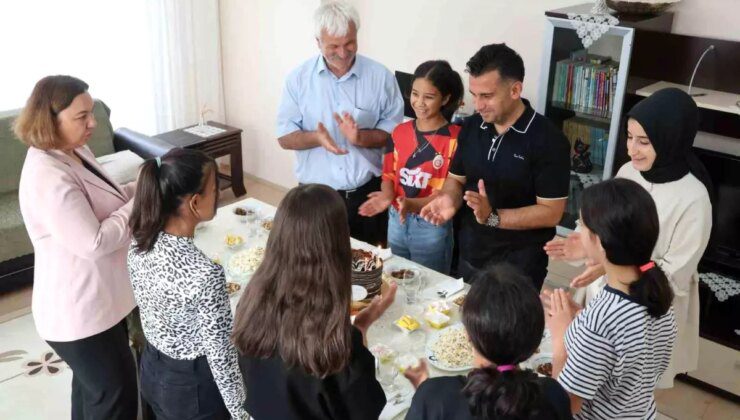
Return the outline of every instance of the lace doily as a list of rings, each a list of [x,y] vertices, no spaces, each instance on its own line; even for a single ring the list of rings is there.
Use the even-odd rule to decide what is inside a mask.
[[[598,175],[591,174],[587,174],[579,173],[571,171],[571,173],[576,175],[583,186],[584,189],[590,186],[602,181],[602,177]]]
[[[589,14],[584,14],[568,13],[567,16],[582,42],[583,46],[587,48],[594,42],[607,32],[612,27],[618,25],[619,20],[613,16],[609,14],[609,9],[603,0],[597,0]]]
[[[718,301],[723,302],[732,297],[740,295],[740,282],[736,280],[713,273],[700,273],[699,276],[701,281],[705,283],[714,293]]]

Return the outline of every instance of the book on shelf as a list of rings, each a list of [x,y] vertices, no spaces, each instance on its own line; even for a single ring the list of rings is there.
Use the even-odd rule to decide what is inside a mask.
[[[570,58],[558,61],[556,65],[551,100],[554,105],[562,108],[603,117],[608,117],[612,110],[619,63],[607,57],[589,54],[583,50],[572,53]]]

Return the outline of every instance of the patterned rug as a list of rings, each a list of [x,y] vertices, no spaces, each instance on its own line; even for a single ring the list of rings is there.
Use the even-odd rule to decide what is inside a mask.
[[[0,419],[29,420],[70,418],[71,370],[37,334],[31,313],[0,324]]]
[[[0,419],[25,420],[58,419],[69,418],[71,407],[70,401],[72,372],[69,368],[37,334],[31,313],[0,324]],[[658,413],[658,420],[672,418]]]

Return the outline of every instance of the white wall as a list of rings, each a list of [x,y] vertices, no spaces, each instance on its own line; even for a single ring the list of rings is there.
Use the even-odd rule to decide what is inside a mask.
[[[313,36],[312,14],[319,4],[319,0],[221,0],[220,6],[224,81],[224,94],[227,124],[242,128],[244,171],[277,184],[289,187],[297,184],[293,174],[293,152],[281,150],[275,135],[275,117],[282,91],[284,78],[291,69],[318,52]]]
[[[675,13],[673,29],[673,33],[709,38],[713,38],[740,41],[740,1],[736,0],[683,0],[670,9]]]
[[[243,128],[244,166],[246,172],[287,187],[297,184],[293,174],[293,153],[279,148],[275,136],[275,114],[281,95],[284,77],[291,69],[307,58],[319,52],[313,38],[312,15],[320,0],[221,0],[223,68],[227,123]],[[358,9],[361,19],[361,27],[358,38],[360,52],[382,62],[391,70],[413,71],[422,61],[439,58],[447,59],[461,73],[468,58],[481,46],[488,43],[505,42],[522,55],[526,68],[524,95],[536,103],[541,61],[544,11],[585,2],[580,0],[349,0]],[[684,0],[675,7],[675,32],[700,36],[740,40],[740,31],[737,18],[740,7],[739,0]],[[471,109],[470,98],[466,96],[467,109]],[[467,87],[467,77],[462,74]]]
[[[80,78],[89,84],[91,95],[104,101],[112,109],[111,120],[114,128],[125,127],[148,134],[156,134],[156,130],[151,58],[147,20],[147,0],[104,2],[93,0],[42,0],[0,1],[0,111],[22,108],[38,80],[48,75],[67,74]]]

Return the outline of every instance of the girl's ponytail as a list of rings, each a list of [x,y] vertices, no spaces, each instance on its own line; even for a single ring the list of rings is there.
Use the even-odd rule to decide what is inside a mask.
[[[540,397],[541,392],[537,384],[537,375],[531,371],[510,370],[500,371],[501,367],[488,366],[483,368],[475,369],[469,374],[467,384],[462,391],[466,397],[473,417],[483,419],[506,418],[529,418],[535,414],[537,401]]]
[[[159,184],[160,160],[158,158],[145,161],[141,167],[138,178],[134,202],[134,206],[129,223],[138,252],[149,252],[153,246],[158,234],[164,227],[165,220],[162,216],[163,199]]]
[[[652,261],[640,267],[641,276],[638,280],[630,284],[630,295],[636,298],[640,303],[646,307],[649,314],[653,317],[659,317],[665,314],[670,308],[674,295],[667,278],[663,271]]]

